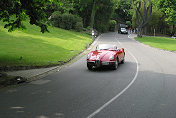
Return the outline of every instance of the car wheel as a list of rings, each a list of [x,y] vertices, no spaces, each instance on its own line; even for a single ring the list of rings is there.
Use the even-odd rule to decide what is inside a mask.
[[[121,64],[124,64],[125,60],[125,57],[121,62]]]
[[[113,66],[113,70],[116,70],[118,68],[119,62],[118,58],[117,58],[114,65]]]
[[[93,68],[93,66],[89,64],[87,64],[87,66],[88,70],[92,70]]]

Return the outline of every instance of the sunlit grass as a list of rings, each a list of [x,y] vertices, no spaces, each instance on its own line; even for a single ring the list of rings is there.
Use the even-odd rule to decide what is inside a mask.
[[[163,37],[144,37],[142,38],[136,38],[136,40],[137,40],[152,47],[158,48],[171,51],[176,51],[176,39],[169,38]]]
[[[80,33],[73,31],[69,31],[57,28],[51,27],[49,27],[49,29],[50,33],[46,33],[42,34],[40,31],[40,28],[34,25],[29,25],[29,24],[25,22],[26,30],[20,30],[12,32],[8,32],[7,30],[3,28],[3,24],[4,23],[0,22],[0,66],[40,66],[45,65],[58,64],[63,61],[67,61],[74,56],[80,52],[85,49],[85,48],[91,41],[91,37],[88,35],[84,33]]]

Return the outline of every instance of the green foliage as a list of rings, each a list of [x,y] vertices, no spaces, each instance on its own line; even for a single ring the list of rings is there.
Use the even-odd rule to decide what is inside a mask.
[[[62,16],[62,20],[60,26],[62,28],[68,30],[72,29],[73,25],[73,21],[74,17],[72,14],[63,14]]]
[[[53,25],[53,26],[62,28],[68,30],[72,29],[76,29],[76,23],[78,22],[82,22],[82,18],[76,15],[71,14],[67,13],[61,14],[60,11],[57,11],[53,13],[51,17],[51,22]]]
[[[117,22],[114,20],[110,20],[109,25],[109,31],[116,31]]]
[[[166,14],[166,19],[165,20],[170,24],[176,24],[176,1],[174,0],[159,0],[158,2],[158,6],[161,10],[163,12]]]
[[[79,32],[82,31],[83,27],[83,23],[81,22],[77,22],[75,26],[75,30]]]
[[[113,12],[114,8],[114,0],[102,0],[100,3],[98,10],[96,12],[95,19],[94,28],[99,32],[107,32],[109,27],[109,22]]]
[[[113,19],[120,22],[124,22],[125,24],[125,21],[131,21],[132,17],[132,13],[133,15],[132,10],[131,0],[117,0],[117,1],[114,12],[113,11],[112,19]]]
[[[104,32],[108,30],[109,21],[111,16],[114,9],[115,4],[115,0],[73,0],[74,2],[74,7],[75,11],[74,12],[83,18],[83,23],[84,27],[86,27],[90,26],[92,28],[91,24],[92,25],[93,23],[93,28],[98,30],[99,32],[103,31]]]
[[[7,30],[2,27],[5,23],[0,22],[0,66],[43,66],[60,64],[61,62],[65,62],[67,61],[85,49],[86,46],[92,41],[90,35],[88,35],[83,32],[80,33],[73,31],[64,30],[62,29],[49,26],[50,33],[46,33],[42,34],[42,33],[37,31],[41,28],[34,25],[31,25],[25,21],[24,24],[27,28],[26,30],[19,31],[17,30],[13,32],[9,33]]]
[[[62,22],[62,16],[60,12],[61,11],[56,11],[51,15],[51,19],[50,20],[52,25],[56,27],[60,27],[60,23]]]
[[[83,25],[83,21],[82,21],[82,18],[76,15],[74,15],[72,23],[73,22],[73,26],[72,29],[76,29],[76,25],[79,22],[79,23],[82,23],[82,25]],[[83,26],[82,27],[83,27]]]
[[[3,20],[3,22],[6,22],[5,26],[3,27],[8,28],[8,31],[13,31],[17,28],[22,28],[26,27],[22,24],[22,20],[23,21],[27,19],[28,16],[30,20],[30,24],[34,24],[40,27],[41,28],[41,32],[43,33],[47,31],[48,31],[47,26],[47,15],[45,11],[46,11],[47,5],[49,5],[55,2],[56,3],[58,3],[57,0],[1,0],[0,3],[0,20]]]
[[[126,25],[128,25],[128,27],[131,27],[132,23],[131,25],[131,21],[126,21]]]
[[[57,10],[61,12],[62,14],[66,13],[70,13],[75,10],[74,9],[74,8],[72,0],[61,0],[61,4],[58,8]]]
[[[163,12],[161,8],[158,7],[159,2],[157,1],[159,0],[152,0],[152,4],[153,4],[151,17],[149,22],[145,27],[146,34],[153,35],[154,35],[154,30],[155,28],[155,32],[156,34],[160,34],[171,35],[172,33],[172,29],[170,25],[169,27],[169,23],[165,20],[166,16],[164,12]],[[137,27],[136,22],[136,13],[134,13],[132,19],[132,27],[136,28]]]
[[[73,1],[74,7],[74,9],[73,13],[78,15],[79,16],[83,19],[83,26],[86,27],[90,25],[90,19],[92,7],[92,2],[87,0],[73,0],[74,2]]]
[[[160,33],[165,32],[162,30],[164,30],[166,26],[163,26],[166,24],[164,20],[163,19],[164,14],[156,7],[153,7],[152,11],[151,18],[147,26],[147,29],[149,34],[153,34],[154,30],[154,28],[156,33]]]
[[[166,15],[165,20],[168,24],[173,26],[171,35],[174,35],[176,32],[176,25],[175,27],[176,23],[176,1],[174,0],[159,0],[158,2],[158,6],[165,15],[165,17]]]

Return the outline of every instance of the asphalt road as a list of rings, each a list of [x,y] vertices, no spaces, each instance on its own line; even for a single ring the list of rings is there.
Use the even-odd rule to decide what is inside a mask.
[[[84,56],[74,63],[57,72],[50,75],[40,80],[35,81],[26,85],[9,90],[0,90],[0,118],[176,118],[176,53],[155,49],[137,42],[135,40],[128,38],[128,35],[123,35],[115,33],[106,33],[101,36],[97,43],[116,43],[119,48],[124,47],[126,51],[125,63],[120,65],[117,70],[103,69],[99,70],[89,71],[86,66],[86,56]]]

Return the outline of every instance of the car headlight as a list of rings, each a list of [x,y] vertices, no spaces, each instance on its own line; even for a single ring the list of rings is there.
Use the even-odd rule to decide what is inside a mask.
[[[114,60],[114,56],[112,56],[114,55],[110,56],[110,60]]]

